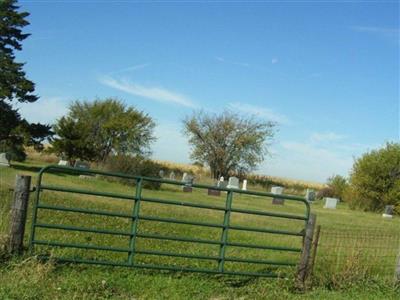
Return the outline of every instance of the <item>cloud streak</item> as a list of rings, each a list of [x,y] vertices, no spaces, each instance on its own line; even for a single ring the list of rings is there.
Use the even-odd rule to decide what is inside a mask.
[[[345,138],[346,138],[346,136],[332,132],[326,132],[322,133],[315,133],[311,134],[310,139],[311,141],[316,142],[329,142],[341,140]]]
[[[397,28],[375,27],[377,26],[352,26],[351,29],[357,32],[373,34],[384,37],[392,39],[398,40],[400,30]]]
[[[126,93],[159,102],[163,103],[172,104],[178,105],[191,108],[196,108],[197,106],[193,100],[186,96],[176,92],[167,89],[162,87],[149,86],[145,86],[134,82],[129,81],[125,79],[116,79],[110,76],[103,76],[99,78],[99,82],[107,86]]]
[[[257,106],[245,103],[235,102],[233,103],[229,103],[228,108],[234,111],[239,111],[243,113],[254,115],[261,118],[266,119],[273,122],[278,122],[276,123],[287,125],[291,123],[288,117],[282,114],[276,112],[266,107]]]

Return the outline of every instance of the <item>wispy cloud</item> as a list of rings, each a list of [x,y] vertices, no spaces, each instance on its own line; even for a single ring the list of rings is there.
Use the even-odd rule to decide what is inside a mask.
[[[352,26],[351,29],[357,32],[359,32],[373,34],[384,37],[392,39],[394,39],[398,41],[400,29],[398,28],[389,28],[385,27],[369,26]]]
[[[139,64],[124,68],[114,71],[108,73],[108,75],[112,75],[120,73],[128,72],[137,70],[145,68],[151,65],[150,63],[145,63],[143,64]]]
[[[287,125],[290,124],[288,117],[282,114],[276,112],[266,107],[257,106],[245,103],[235,102],[233,103],[229,103],[228,108],[229,108],[234,111],[239,111],[243,113],[254,115],[268,120],[274,122]]]
[[[246,67],[250,67],[252,66],[248,63],[244,62],[231,61],[224,58],[225,57],[216,56],[215,59],[216,60],[221,63],[223,63],[239,66],[244,67],[248,68]]]
[[[325,132],[323,133],[315,133],[311,134],[310,139],[313,142],[329,142],[341,140],[345,138],[346,138],[346,136],[332,132]]]
[[[272,58],[271,63],[273,64],[277,64],[279,61],[279,59],[277,58]]]
[[[110,76],[103,76],[99,78],[99,82],[105,85],[110,87],[127,93],[132,95],[137,96],[159,102],[179,105],[192,108],[198,107],[197,106],[194,101],[188,97],[179,93],[167,89],[162,87],[150,86],[144,86],[140,84],[130,81],[126,79],[116,79]]]

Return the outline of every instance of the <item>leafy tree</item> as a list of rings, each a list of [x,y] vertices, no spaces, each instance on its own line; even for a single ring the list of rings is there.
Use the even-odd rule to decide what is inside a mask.
[[[30,35],[22,33],[22,28],[30,23],[25,18],[30,14],[26,12],[18,12],[19,7],[17,6],[16,1],[8,0],[2,0],[0,3],[0,152],[5,151],[11,153],[11,159],[22,160],[26,157],[23,145],[34,146],[36,150],[40,150],[44,147],[42,143],[51,133],[50,126],[39,124],[31,124],[20,116],[17,110],[13,108],[12,102],[33,102],[39,99],[34,93],[34,83],[26,78],[25,72],[23,70],[24,63],[19,63],[15,61],[14,51],[22,50],[22,46],[21,42]]]
[[[54,131],[57,135],[51,143],[52,148],[49,150],[62,156],[72,162],[77,158],[90,161],[103,162],[112,154],[119,154],[145,156],[150,153],[149,149],[150,143],[154,140],[153,131],[155,125],[152,119],[146,114],[131,107],[127,107],[121,102],[111,98],[103,100],[96,100],[92,102],[82,101],[76,101],[71,104],[67,116],[60,118],[54,126]]]
[[[350,182],[350,186],[348,200],[352,208],[360,208],[369,211],[382,211],[385,205],[393,205],[397,206],[397,211],[400,207],[400,143],[387,143],[385,147],[365,153],[363,156],[356,160],[351,171]]]
[[[327,181],[327,184],[329,188],[331,188],[333,195],[333,196],[343,200],[344,196],[344,194],[348,186],[348,183],[346,178],[340,175],[334,175],[330,177],[329,177]]]
[[[191,157],[194,161],[206,164],[210,167],[212,176],[217,179],[220,176],[228,176],[234,173],[240,176],[254,169],[256,165],[263,161],[265,153],[267,154],[266,142],[273,137],[275,124],[271,122],[264,122],[252,117],[244,117],[228,111],[218,114],[209,114],[202,112],[195,112],[192,116],[188,117],[183,121],[184,127],[184,133],[188,136],[192,149]]]

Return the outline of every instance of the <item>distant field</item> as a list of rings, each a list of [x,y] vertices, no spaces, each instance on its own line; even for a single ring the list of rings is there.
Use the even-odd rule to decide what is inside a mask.
[[[322,202],[312,203],[312,212],[317,214],[317,223],[322,226],[321,245],[312,282],[312,290],[303,295],[293,292],[292,279],[271,279],[183,273],[82,265],[55,266],[50,263],[42,264],[27,256],[9,261],[4,258],[0,270],[0,299],[206,299],[349,299],[398,299],[398,292],[392,285],[395,260],[399,246],[400,219],[386,220],[377,214],[349,210],[345,203],[340,203],[335,211],[322,209]],[[44,203],[63,206],[87,208],[117,212],[132,212],[132,202],[101,197],[51,192],[45,192],[42,199]],[[32,175],[34,181],[38,170],[44,163],[38,156],[24,164],[15,164],[12,168],[0,169],[0,244],[7,234],[8,214],[15,174],[20,173]],[[46,223],[129,231],[130,221],[126,219],[76,214],[43,210],[38,218]],[[222,223],[223,213],[203,209],[175,207],[152,203],[142,203],[141,214],[152,216],[173,217],[185,220]],[[44,177],[47,184],[97,191],[121,193],[133,195],[136,188],[99,178],[85,179],[70,175],[63,176],[52,174]],[[127,237],[111,236],[40,228],[37,233],[38,239],[111,246],[126,247],[128,243]],[[219,240],[221,229],[169,224],[157,222],[141,221],[138,232],[177,235],[206,239]],[[207,196],[204,190],[194,190],[192,194],[182,192],[179,187],[163,185],[159,191],[144,190],[143,196],[223,206],[225,198]],[[138,243],[138,248],[198,255],[218,255],[218,248],[213,245],[209,246],[156,241],[143,239]],[[305,210],[303,204],[287,201],[283,207],[271,205],[271,200],[241,195],[233,198],[233,205],[238,208],[302,214]],[[238,231],[229,235],[230,241],[295,247],[301,247],[301,238]],[[302,226],[298,221],[236,214],[231,216],[234,224],[265,228],[279,228],[285,230],[296,230]],[[48,247],[38,245],[36,251],[57,256],[80,256],[93,259],[124,261],[127,254],[112,253],[105,251],[55,248],[50,251]],[[255,249],[234,248],[228,254],[236,257],[283,260],[297,262],[299,254]],[[211,261],[168,258],[142,254],[137,262],[207,268],[215,267]],[[377,240],[352,238],[347,240],[334,237],[337,232],[356,237],[372,231],[388,237],[381,249],[376,247]],[[232,270],[263,271],[265,266],[236,263],[226,266]],[[273,270],[291,275],[295,270],[285,267]],[[369,261],[366,268],[361,268],[363,261],[376,257],[376,265]],[[249,189],[262,190],[260,186],[249,185]],[[27,222],[29,228],[31,213]],[[26,241],[30,235],[27,229]],[[356,251],[365,248],[361,254]]]

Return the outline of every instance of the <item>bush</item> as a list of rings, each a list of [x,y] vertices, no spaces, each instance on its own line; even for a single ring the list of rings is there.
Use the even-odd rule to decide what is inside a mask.
[[[348,199],[351,208],[360,208],[366,211],[382,211],[385,205],[395,205],[397,212],[400,207],[400,143],[387,143],[385,147],[381,149],[372,151],[365,154],[354,163],[350,177],[350,188],[348,192],[352,198]]]
[[[327,183],[329,188],[331,188],[333,192],[333,194],[332,196],[341,199],[339,200],[344,200],[344,194],[348,186],[347,179],[342,176],[338,175],[334,175],[329,178]]]
[[[317,199],[321,199],[325,197],[335,197],[335,192],[333,188],[331,187],[325,187],[318,191],[318,192],[316,196]]]
[[[109,157],[106,162],[103,166],[103,169],[109,172],[115,172],[127,174],[140,176],[160,178],[159,174],[159,170],[163,168],[161,165],[150,160],[140,157],[134,157],[122,155],[118,155]],[[161,183],[157,182],[143,181],[143,187],[151,189],[160,189]],[[125,184],[135,185],[135,180],[121,178],[117,180]]]

